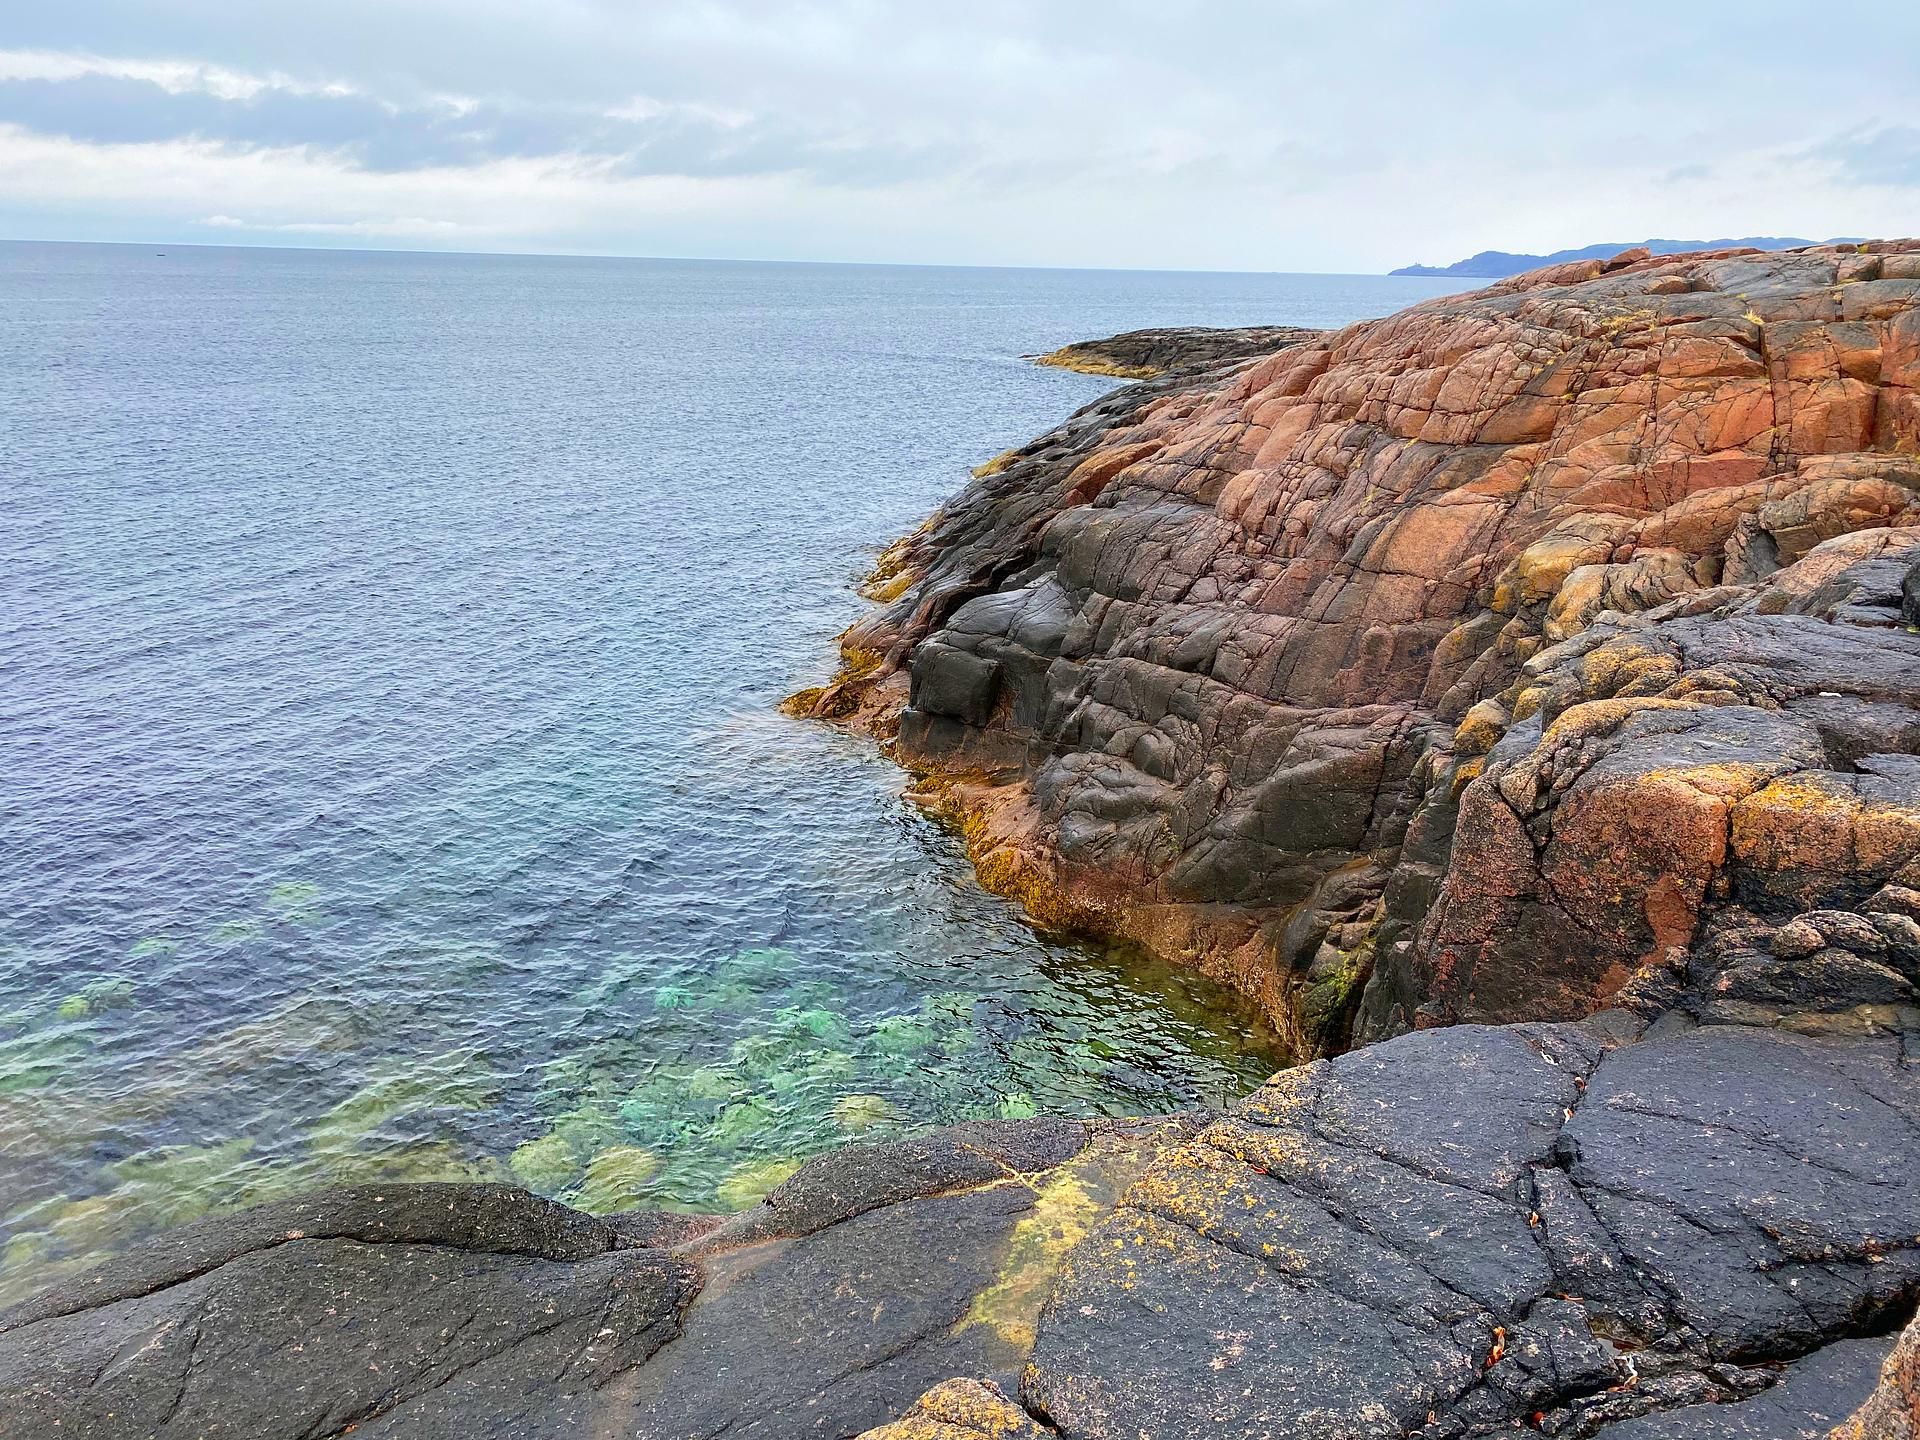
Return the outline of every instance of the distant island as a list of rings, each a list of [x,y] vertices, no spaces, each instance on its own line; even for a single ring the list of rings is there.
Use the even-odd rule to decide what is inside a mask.
[[[1542,255],[1484,251],[1446,266],[1410,265],[1389,271],[1393,276],[1504,278],[1549,265],[1588,259],[1608,259],[1624,251],[1644,246],[1656,256],[1741,247],[1765,250],[1793,249],[1820,243],[1852,243],[1845,237],[1825,242],[1789,237],[1743,237],[1699,241],[1655,239],[1624,243],[1604,243]]]

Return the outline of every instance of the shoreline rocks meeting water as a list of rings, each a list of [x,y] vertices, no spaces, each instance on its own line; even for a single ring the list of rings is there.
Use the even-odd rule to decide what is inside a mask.
[[[791,708],[875,737],[915,775],[918,798],[961,829],[980,875],[1050,928],[1123,939],[1237,985],[1310,1057],[1225,1112],[1135,1122],[989,1121],[813,1160],[740,1217],[588,1216],[506,1187],[397,1185],[330,1192],[176,1230],[0,1315],[0,1432],[10,1436],[884,1436],[884,1440],[1468,1437],[1517,1432],[1628,1440],[1914,1435],[1920,1225],[1920,242],[1578,261],[1334,332],[1130,336],[1075,349],[1088,364],[1151,372],[996,462],[877,567],[840,676]]]

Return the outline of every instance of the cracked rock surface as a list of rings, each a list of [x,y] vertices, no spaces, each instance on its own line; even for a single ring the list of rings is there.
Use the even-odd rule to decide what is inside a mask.
[[[973,1122],[914,1140],[850,1147],[801,1170],[759,1206],[721,1225],[645,1216],[592,1217],[510,1187],[463,1185],[356,1187],[204,1221],[157,1238],[0,1316],[0,1432],[10,1439],[232,1436],[249,1440],[346,1435],[471,1440],[615,1435],[643,1440],[728,1436],[849,1436],[900,1414],[918,1393],[960,1371],[1015,1390],[1047,1283],[1060,1258],[1159,1149],[1192,1133],[1183,1121],[1119,1124]],[[945,1412],[987,1389],[970,1381]]]
[[[0,1317],[0,1432],[12,1437],[258,1436],[529,1434],[538,1424],[583,1424],[596,1386],[621,1369],[644,1361],[670,1339],[696,1284],[692,1266],[661,1251],[619,1249],[611,1227],[552,1202],[499,1186],[400,1186],[346,1189],[187,1226],[57,1286]]]
[[[847,676],[802,707],[870,729],[923,778],[923,798],[963,827],[981,878],[1054,926],[1123,935],[1240,986],[1310,1055],[1442,1020],[1576,1018],[1602,1008],[1732,898],[1745,907],[1846,908],[1920,852],[1914,567],[1920,520],[1920,241],[1781,252],[1619,257],[1550,268],[1222,366],[1175,369],[1095,403],[1035,443],[1000,458],[885,560],[869,592],[882,607],[846,634]]]
[[[1662,1026],[1634,1040],[1638,1025],[1613,1014],[1583,1025],[1463,1026],[1400,1039],[1281,1075],[1242,1107],[1154,1165],[1106,1222],[1070,1256],[1047,1307],[1028,1374],[1027,1404],[1068,1436],[1173,1439],[1186,1436],[1445,1437],[1508,1433],[1518,1421],[1554,1435],[1821,1437],[1865,1398],[1891,1342],[1873,1336],[1910,1313],[1920,1271],[1920,1077],[1898,1040],[1817,1038],[1742,1026]]]

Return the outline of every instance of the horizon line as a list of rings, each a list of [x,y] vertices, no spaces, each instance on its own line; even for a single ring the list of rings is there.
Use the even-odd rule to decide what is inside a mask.
[[[276,241],[116,240],[0,236],[0,244],[90,246],[151,249],[190,249],[433,256],[481,258],[623,260],[650,262],[900,268],[1010,270],[1242,276],[1314,275],[1332,278],[1457,279],[1476,277],[1447,276],[1397,276],[1385,271],[1251,270],[1176,266],[1023,264],[979,262],[883,260],[831,260],[713,255],[666,255],[566,250],[526,251],[394,246],[281,243]]]

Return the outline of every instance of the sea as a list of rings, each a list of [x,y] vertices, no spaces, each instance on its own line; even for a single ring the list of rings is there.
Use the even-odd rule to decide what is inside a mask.
[[[1348,324],[1459,287],[1459,281],[1357,276],[894,267],[160,246],[0,243],[0,1300],[13,1299],[161,1228],[333,1183],[508,1179],[591,1210],[743,1208],[818,1150],[976,1117],[1139,1115],[1230,1102],[1288,1060],[1258,1015],[1214,984],[1133,954],[1038,933],[973,878],[959,843],[901,798],[902,776],[865,743],[777,712],[779,699],[832,673],[835,635],[864,610],[853,587],[879,551],[966,483],[969,467],[1040,432],[1113,384],[1023,360],[1071,341],[1149,325]]]

